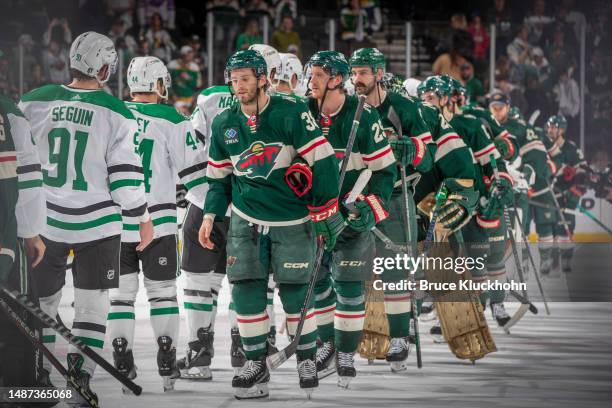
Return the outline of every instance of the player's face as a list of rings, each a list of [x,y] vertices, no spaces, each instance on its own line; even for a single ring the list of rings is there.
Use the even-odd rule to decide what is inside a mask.
[[[551,125],[553,126],[548,126],[547,130],[547,134],[549,138],[553,141],[556,141],[560,134],[561,129],[557,126],[555,125]]]
[[[435,91],[428,91],[421,94],[421,100],[431,105],[438,107],[440,107],[441,98],[438,95]]]
[[[311,69],[311,75],[309,85],[309,87],[312,92],[313,97],[320,100],[323,96],[325,91],[331,79],[330,75],[321,67],[317,66],[313,66]]]
[[[244,68],[240,69],[232,70],[230,77],[232,88],[234,93],[241,104],[249,104],[253,102],[257,96],[257,89],[259,85],[258,81],[252,69],[248,68]]]
[[[501,123],[505,122],[506,119],[508,115],[509,109],[509,105],[501,103],[494,103],[489,105],[489,109],[491,113],[496,120]]]
[[[371,67],[356,67],[351,69],[351,79],[353,83],[355,88],[355,92],[360,95],[367,95],[371,94],[374,90],[376,85],[376,77],[372,71]]]

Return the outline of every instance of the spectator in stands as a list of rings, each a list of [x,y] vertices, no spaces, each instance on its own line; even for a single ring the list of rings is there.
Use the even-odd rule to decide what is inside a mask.
[[[575,79],[572,78],[573,69],[571,67],[562,71],[557,84],[554,88],[555,97],[559,107],[559,113],[565,116],[568,121],[568,128],[572,127],[572,123],[578,115],[580,111],[580,98],[579,87]]]
[[[159,58],[166,63],[171,60],[172,52],[176,47],[168,31],[164,27],[162,18],[159,13],[153,13],[150,20],[150,26],[147,30],[144,35],[149,45],[151,54]]]
[[[156,13],[161,20],[163,26],[170,30],[175,30],[175,4],[174,0],[138,0],[138,11],[137,9],[139,23],[141,27],[145,27],[150,20],[151,22],[153,17]]]
[[[581,12],[575,9],[575,0],[563,0],[561,8],[564,10],[564,21],[569,24],[570,24],[574,32],[574,37],[578,40],[580,37],[580,33],[581,27],[586,26],[586,19],[585,15]]]
[[[131,54],[134,54],[138,46],[133,36],[127,33],[127,29],[125,25],[125,19],[116,19],[111,27],[111,29],[108,34],[108,37],[115,43],[116,47],[120,48],[126,51]],[[131,58],[127,60],[128,62]]]
[[[263,43],[263,39],[259,31],[259,25],[256,19],[250,19],[246,24],[244,32],[240,34],[237,38],[236,43],[236,50],[243,50],[248,49],[250,45]]]
[[[588,87],[590,93],[603,93],[611,90],[612,86],[612,82],[610,76],[610,64],[606,64],[601,50],[596,49],[592,52],[587,70],[587,75],[586,75]]]
[[[566,46],[564,32],[561,30],[554,31],[552,43],[547,52],[552,71],[557,76],[573,63],[575,57],[571,49]]]
[[[514,34],[514,27],[512,15],[510,9],[507,4],[506,0],[493,0],[493,7],[488,12],[486,20],[491,23],[495,24],[496,28],[496,57],[504,53]]]
[[[487,58],[490,40],[487,28],[482,24],[481,17],[477,12],[473,14],[472,22],[469,27],[468,31],[472,37],[474,45],[473,54],[475,61],[482,61]]]
[[[546,88],[550,87],[551,73],[551,68],[548,61],[544,55],[543,50],[539,47],[533,47],[531,53],[532,61],[532,65],[533,71],[537,80],[541,84]]]
[[[44,66],[46,80],[51,83],[60,84],[65,84],[69,82],[70,78],[68,67],[68,51],[52,38],[47,47],[42,54],[43,68]]]
[[[301,59],[301,40],[299,34],[293,30],[294,22],[291,17],[288,16],[283,18],[281,25],[273,34],[271,44],[278,52],[285,53],[294,53]]]
[[[277,27],[281,26],[282,19],[288,16],[292,18],[294,21],[298,18],[297,11],[297,0],[281,0],[276,3],[274,13],[275,19],[274,26]]]
[[[461,67],[460,74],[462,82],[467,90],[468,96],[471,100],[479,100],[485,95],[484,88],[481,81],[474,75],[474,69],[472,65],[468,63],[464,63]]]
[[[495,73],[496,77],[500,77],[505,79],[511,84],[518,86],[522,85],[524,79],[525,73],[523,69],[519,66],[513,63],[506,55],[502,55],[497,59]]]
[[[454,14],[451,18],[451,48],[453,48],[462,56],[472,62],[474,55],[473,56],[474,49],[474,41],[468,29],[468,25],[466,17],[464,14]]]
[[[194,50],[190,46],[184,45],[180,51],[181,57],[172,61],[168,64],[168,69],[170,73],[172,82],[171,90],[175,103],[176,107],[183,111],[189,109],[191,105],[193,96],[198,88],[203,86],[200,67],[194,62]]]
[[[525,112],[527,118],[536,110],[540,111],[539,119],[541,124],[551,116],[556,113],[556,109],[554,109],[551,97],[550,90],[545,89],[544,85],[539,80],[538,76],[532,73],[527,75],[526,80],[526,87],[524,95],[528,108]]]
[[[343,7],[341,10],[341,29],[342,27],[341,38],[344,40],[350,40],[363,41],[369,24],[368,17],[366,11],[362,9],[359,0],[350,0],[347,6]]]
[[[361,4],[368,17],[369,25],[369,34],[379,31],[382,27],[382,15],[380,7],[380,0],[362,0]]]
[[[46,31],[43,35],[43,45],[48,46],[53,39],[61,45],[70,46],[72,42],[72,34],[70,29],[66,18],[53,18],[49,24]]]
[[[608,23],[609,17],[609,10],[604,7],[598,7],[593,23],[589,25],[590,30],[588,36],[588,42],[587,47],[602,50],[605,54],[610,55],[610,45],[612,42],[612,32]]]
[[[35,67],[40,65],[40,62],[38,58],[38,54],[35,49],[35,44],[30,34],[21,34],[18,39],[18,44],[13,51],[13,61],[16,61],[12,64],[12,73],[15,78],[19,78],[19,72],[18,74],[20,53],[19,47],[21,46],[23,58],[23,68],[24,90],[28,90],[33,89],[32,83],[34,79],[34,75],[33,71]]]
[[[508,45],[506,51],[509,58],[514,64],[519,65],[530,65],[532,61],[531,60],[532,45],[529,42],[529,29],[526,25],[522,25],[519,29],[516,36],[512,42]]]
[[[7,55],[0,49],[0,93],[2,94],[11,96],[17,91],[16,86],[16,82],[13,77],[9,68],[9,61]]]
[[[256,17],[264,15],[271,16],[271,10],[268,4],[265,0],[248,0],[245,5],[243,9],[244,15],[248,18]]]
[[[200,68],[202,75],[207,66],[208,58],[206,52],[202,46],[202,43],[199,35],[195,34],[190,37],[190,38],[187,44],[189,46],[194,50],[194,61]]]
[[[470,64],[468,60],[463,56],[453,44],[449,52],[441,54],[434,62],[432,68],[434,75],[449,75],[458,80],[461,80],[461,75],[460,68],[465,64]]]
[[[108,15],[111,17],[112,21],[120,20],[124,22],[124,27],[126,31],[133,27],[134,23],[133,18],[133,13],[135,9],[136,4],[135,0],[107,0],[106,3],[108,11]]]
[[[546,13],[546,0],[535,0],[532,13],[526,16],[524,20],[524,23],[527,27],[529,31],[529,43],[536,45],[539,45],[542,36],[548,25],[554,22],[554,18]]]

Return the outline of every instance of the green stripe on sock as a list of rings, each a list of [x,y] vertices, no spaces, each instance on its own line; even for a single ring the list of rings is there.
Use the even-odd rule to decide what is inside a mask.
[[[43,335],[42,338],[43,343],[54,343],[56,340],[56,336],[54,335]]]
[[[84,343],[89,346],[98,348],[102,349],[104,344],[104,340],[95,339],[87,337],[77,336],[75,336],[79,339]]]
[[[185,309],[201,311],[212,311],[213,307],[213,305],[209,304],[200,304],[196,303],[184,302],[184,307]]]
[[[175,314],[179,314],[179,310],[178,306],[176,307],[169,307],[153,309],[150,310],[150,315],[153,316],[160,315]]]
[[[131,312],[112,312],[108,314],[107,320],[127,319],[131,319],[134,320],[135,318],[135,313]]]

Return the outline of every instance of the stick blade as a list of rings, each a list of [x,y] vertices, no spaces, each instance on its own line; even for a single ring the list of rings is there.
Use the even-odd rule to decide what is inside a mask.
[[[275,370],[283,364],[294,354],[297,349],[297,341],[295,346],[292,341],[286,348],[279,351],[266,357],[266,364],[269,370]]]
[[[509,329],[521,320],[521,319],[526,313],[529,309],[529,304],[527,303],[522,303],[517,311],[507,323],[503,326],[503,330],[508,334],[509,334]]]

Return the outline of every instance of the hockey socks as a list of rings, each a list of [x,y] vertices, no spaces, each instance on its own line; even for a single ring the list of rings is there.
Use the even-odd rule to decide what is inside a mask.
[[[300,319],[300,311],[304,301],[307,289],[307,284],[289,284],[283,283],[279,285],[279,294],[286,314],[287,324],[287,329],[289,336],[294,336]],[[304,360],[314,358],[316,352],[317,328],[314,306],[314,299],[311,298],[311,303],[308,308],[306,315],[304,324],[299,341],[296,353],[298,359]]]
[[[365,316],[364,289],[363,282],[335,281],[336,295],[337,299],[334,320],[334,337],[336,349],[340,352],[350,353],[355,352],[358,346],[363,328]]]
[[[211,292],[210,278],[208,273],[195,273],[182,271],[184,278],[184,307],[187,316],[188,338],[188,342],[197,340],[197,331],[201,328],[207,328],[211,325],[213,308],[213,298]]]
[[[319,339],[323,342],[325,342],[333,340],[334,330],[334,316],[336,308],[336,293],[333,287],[330,273],[323,278],[318,280],[314,289],[315,307],[315,315]]]
[[[176,279],[158,281],[145,278],[144,283],[150,304],[150,317],[155,339],[165,336],[169,337],[176,343],[179,333],[179,310],[177,300]]]
[[[232,297],[237,317],[238,326],[245,354],[248,360],[257,360],[264,357],[267,352],[267,339],[270,321],[266,310],[267,304],[267,280],[258,279],[256,280],[248,280],[238,281],[233,284],[232,293]]]
[[[109,295],[108,290],[90,290],[75,288],[75,316],[72,328],[72,333],[99,354],[103,349],[106,332],[106,326],[109,309]],[[96,366],[96,363],[87,357],[83,356],[84,361],[81,368],[92,376]],[[74,346],[70,346],[69,350],[69,354],[81,354]]]
[[[40,307],[44,312],[50,316],[56,316],[61,298],[61,289],[51,296],[39,298]],[[55,349],[56,335],[54,330],[50,328],[43,328],[42,333],[42,343],[53,353]],[[43,368],[49,373],[51,373],[52,365],[46,358],[43,358]]]

